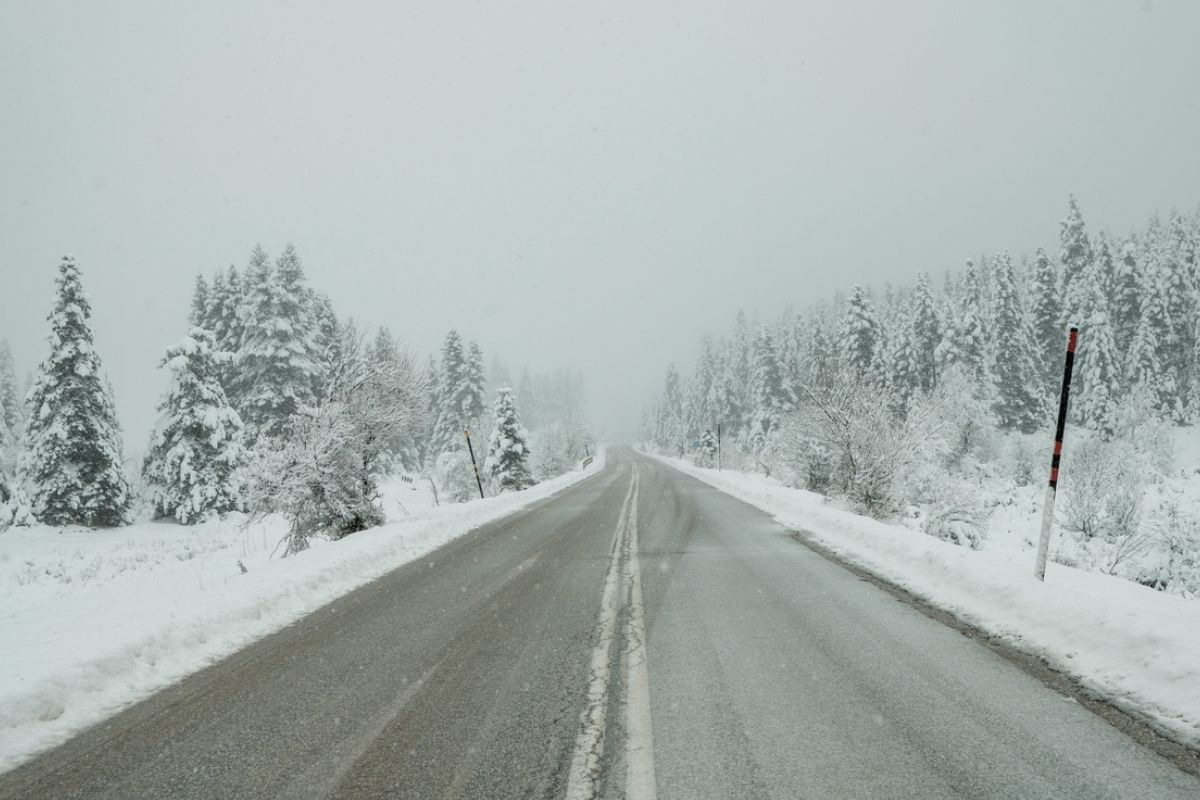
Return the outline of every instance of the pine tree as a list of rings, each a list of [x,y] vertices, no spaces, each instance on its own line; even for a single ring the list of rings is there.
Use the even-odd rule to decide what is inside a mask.
[[[470,421],[465,414],[465,389],[468,369],[460,335],[453,328],[447,334],[443,344],[442,357],[438,367],[438,378],[436,420],[432,448],[435,453],[452,452],[464,447],[463,433]]]
[[[676,366],[672,363],[668,367],[664,382],[662,401],[659,444],[677,455],[682,456],[686,448],[684,422],[684,392],[681,378]]]
[[[948,297],[948,306],[951,310],[942,339],[936,354],[940,373],[956,366],[964,370],[966,374],[981,381],[985,374],[985,349],[982,330],[983,315],[980,304],[980,295],[978,275],[973,262],[968,259],[961,284],[957,288],[957,302]]]
[[[0,427],[14,435],[18,433],[23,421],[23,406],[18,388],[13,359],[7,341],[0,339]]]
[[[189,323],[191,327],[203,326],[207,320],[208,307],[210,301],[208,283],[203,274],[198,274],[195,281],[192,302],[189,317]]]
[[[711,424],[711,415],[709,404],[714,382],[714,357],[712,340],[707,336],[703,339],[701,354],[697,361],[696,371],[689,384],[686,402],[686,426],[689,439]]]
[[[842,324],[841,335],[843,362],[853,376],[860,381],[867,381],[876,362],[876,351],[880,336],[879,326],[876,320],[872,306],[861,286],[856,285],[848,302],[846,314]]]
[[[1183,216],[1174,211],[1158,247],[1159,274],[1165,285],[1171,332],[1162,355],[1163,367],[1171,371],[1176,382],[1175,421],[1181,424],[1189,422],[1195,411],[1189,405],[1192,395],[1193,372],[1194,366],[1193,357],[1197,347],[1196,324],[1196,288],[1193,278],[1193,252]]]
[[[171,517],[183,524],[194,524],[209,516],[237,509],[240,502],[239,470],[247,459],[242,443],[242,421],[228,402],[219,380],[212,334],[203,328],[193,327],[183,341],[167,350],[163,363],[173,372],[169,391],[159,405],[160,415],[143,464],[143,473],[156,518]]]
[[[714,353],[714,375],[707,402],[708,413],[711,418],[711,424],[720,424],[724,430],[732,432],[737,429],[734,423],[739,414],[734,384],[735,378],[729,356],[727,343],[723,343],[722,348]]]
[[[488,473],[498,486],[500,491],[525,489],[535,484],[528,465],[530,451],[528,445],[528,433],[522,423],[510,388],[504,387],[498,391],[494,409],[494,428],[489,439],[487,465]]]
[[[806,388],[826,388],[831,386],[837,371],[838,356],[836,347],[828,332],[829,321],[825,313],[817,312],[807,321],[808,333],[804,369],[805,378],[796,389],[796,395],[798,402],[806,396]]]
[[[1066,328],[1061,325],[1063,316],[1056,270],[1043,249],[1039,247],[1035,255],[1029,292],[1030,304],[1029,322],[1033,338],[1033,356],[1038,380],[1038,391],[1052,395],[1061,381],[1061,371],[1066,339]]]
[[[1037,374],[1031,356],[1033,345],[1016,289],[1014,272],[1009,255],[1005,253],[994,273],[992,326],[993,348],[992,375],[997,397],[993,407],[1001,427],[1029,433],[1035,431],[1041,421],[1043,401],[1036,394]]]
[[[910,300],[909,339],[912,350],[914,387],[925,392],[931,391],[936,384],[938,369],[936,354],[937,347],[941,340],[941,326],[935,307],[928,273],[919,273],[917,283]]]
[[[462,404],[465,418],[476,424],[482,421],[485,410],[484,399],[487,381],[484,369],[484,360],[480,347],[473,339],[468,348],[466,359],[466,367],[465,384]]]
[[[65,255],[59,267],[56,305],[51,315],[50,355],[41,364],[30,397],[30,412],[25,431],[35,516],[45,524],[109,527],[125,524],[131,499],[129,486],[122,469],[122,445],[110,387],[102,378],[101,362],[93,344],[93,335],[89,324],[90,306],[81,286],[79,270],[73,258]]]
[[[1121,392],[1121,378],[1102,279],[1099,273],[1101,268],[1098,262],[1084,275],[1089,288],[1085,296],[1085,305],[1079,320],[1080,330],[1075,370],[1078,377],[1077,400],[1074,404],[1074,416],[1086,426],[1100,432],[1106,437],[1111,437]]]
[[[769,329],[764,325],[755,338],[753,346],[751,384],[752,414],[747,443],[753,451],[759,451],[778,427],[782,414],[794,407],[794,401],[788,395]]]
[[[729,384],[733,400],[728,428],[731,437],[741,437],[750,424],[751,408],[750,386],[752,337],[750,325],[744,312],[739,309],[736,319],[734,335],[729,355],[731,375],[732,379]]]
[[[237,356],[235,385],[236,407],[245,424],[247,441],[253,444],[261,437],[278,438],[285,434],[295,414],[314,403],[313,389],[318,370],[313,358],[315,347],[312,322],[307,306],[301,265],[290,244],[273,271],[264,251],[256,247],[246,279],[248,295],[242,344]]]
[[[1093,259],[1092,248],[1087,236],[1086,227],[1075,196],[1071,194],[1068,201],[1068,216],[1060,222],[1060,251],[1059,260],[1062,267],[1062,293],[1064,300],[1064,308],[1060,310],[1059,323],[1064,329],[1071,316],[1077,314],[1082,304],[1082,298],[1076,290],[1076,285]]]
[[[1183,410],[1180,398],[1180,378],[1178,370],[1178,352],[1173,340],[1174,329],[1169,294],[1170,281],[1166,279],[1164,266],[1157,261],[1149,265],[1144,277],[1146,290],[1143,296],[1142,312],[1128,358],[1125,372],[1129,380],[1148,387],[1154,392],[1156,410],[1163,419],[1179,422],[1183,420]]]
[[[910,401],[920,388],[920,377],[917,352],[914,343],[914,328],[912,319],[900,318],[895,322],[896,328],[887,338],[887,351],[881,367],[878,371],[884,378],[882,385],[889,393],[893,412],[901,416],[905,415]]]
[[[314,396],[319,400],[327,399],[331,393],[331,377],[330,372],[342,359],[341,347],[343,343],[342,328],[329,297],[316,292],[311,299],[310,305],[312,309],[314,328],[314,360],[316,367],[314,378]]]
[[[238,400],[236,383],[237,371],[236,357],[241,347],[244,329],[243,294],[242,280],[236,268],[232,264],[224,274],[218,272],[212,280],[208,294],[208,302],[201,326],[213,335],[215,352],[227,354],[218,365],[218,376],[230,402],[236,405]]]
[[[1124,343],[1132,341],[1142,315],[1142,278],[1137,254],[1138,250],[1136,240],[1130,239],[1122,245],[1119,258],[1115,266],[1116,270],[1113,287],[1112,320],[1115,340]]]

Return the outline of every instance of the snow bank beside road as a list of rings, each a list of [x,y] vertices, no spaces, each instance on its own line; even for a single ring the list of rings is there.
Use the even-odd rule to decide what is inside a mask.
[[[236,518],[191,528],[152,522],[113,530],[12,529],[0,534],[0,771],[10,769],[29,756],[66,740],[70,735],[232,653],[354,589],[474,529],[545,498],[603,469],[603,450],[594,464],[526,490],[468,503],[433,507],[423,487],[396,482],[385,486],[385,506],[392,523],[333,542],[323,542],[286,560],[272,554],[286,527],[280,519],[244,527]]]
[[[841,557],[1028,652],[1044,657],[1053,667],[1076,678],[1084,686],[1185,744],[1200,746],[1200,602],[1158,592],[1120,578],[1050,564],[1044,585],[1033,578],[1034,553],[975,551],[956,546],[898,525],[889,525],[833,507],[819,495],[786,487],[764,476],[699,468],[681,459],[654,457],[771,514],[785,527],[806,532]]]

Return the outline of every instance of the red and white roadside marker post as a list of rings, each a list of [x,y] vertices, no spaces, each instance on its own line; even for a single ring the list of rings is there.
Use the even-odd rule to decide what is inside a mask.
[[[1050,540],[1059,471],[1067,413],[1071,377],[1078,338],[1078,326],[1072,325],[1069,332],[1060,401],[1050,474],[1044,505],[1043,517],[1036,562],[1035,575],[1040,581],[1044,581]]]

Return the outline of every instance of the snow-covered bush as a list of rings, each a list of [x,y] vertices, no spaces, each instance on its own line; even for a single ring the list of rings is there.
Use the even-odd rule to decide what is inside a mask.
[[[442,453],[438,456],[433,469],[433,479],[438,489],[439,500],[447,502],[467,502],[478,495],[478,486],[470,458],[465,448]]]
[[[1138,530],[1147,480],[1144,459],[1133,444],[1125,440],[1104,441],[1099,435],[1089,434],[1064,456],[1058,504],[1065,527],[1088,539],[1100,537],[1114,543],[1120,540],[1132,542],[1139,534]]]
[[[1043,483],[1048,477],[1050,460],[1049,433],[1041,434],[1023,434],[1014,432],[1003,436],[1003,443],[998,450],[998,465],[1000,474],[1008,479],[1015,487],[1023,487]]]
[[[1166,492],[1155,507],[1148,514],[1147,525],[1153,538],[1145,559],[1146,565],[1138,580],[1152,587],[1190,597],[1200,597],[1200,506],[1196,497],[1185,497],[1183,491],[1175,489]]]
[[[288,554],[305,549],[313,535],[327,535],[336,538],[380,524],[385,518],[378,502],[377,480],[386,462],[389,442],[412,435],[424,422],[425,373],[416,369],[407,353],[381,364],[365,355],[361,337],[351,323],[343,326],[337,361],[328,372],[327,397],[319,398],[317,408],[304,410],[292,419],[290,434],[283,440],[266,440],[252,474],[249,508],[257,515],[279,512],[289,519]]]
[[[945,480],[937,483],[925,501],[924,532],[937,538],[962,546],[979,549],[985,537],[985,516],[978,498],[978,489],[953,480]]]
[[[912,401],[912,413],[923,419],[923,423],[933,434],[932,444],[947,467],[956,469],[969,457],[979,461],[991,459],[995,450],[997,421],[989,399],[979,381],[973,379],[958,365],[946,369],[933,390]]]
[[[717,439],[711,430],[706,429],[701,436],[699,448],[697,452],[696,461],[697,464],[704,467],[711,467],[716,465],[718,450]]]
[[[808,390],[794,418],[793,435],[821,453],[832,453],[831,491],[844,495],[852,504],[871,516],[887,517],[908,501],[899,491],[898,478],[915,465],[931,457],[933,426],[930,417],[916,409],[903,418],[893,412],[894,404],[888,392],[861,384],[852,379],[841,379],[824,389]]]

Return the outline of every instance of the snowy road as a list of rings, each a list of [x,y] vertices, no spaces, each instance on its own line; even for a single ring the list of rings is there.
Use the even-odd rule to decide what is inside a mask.
[[[1200,779],[1185,774],[981,645],[943,626],[797,543],[766,515],[657,462],[614,448],[604,473],[420,559],[0,778],[0,797],[422,797],[897,798],[985,797],[1070,798],[1200,797]]]

